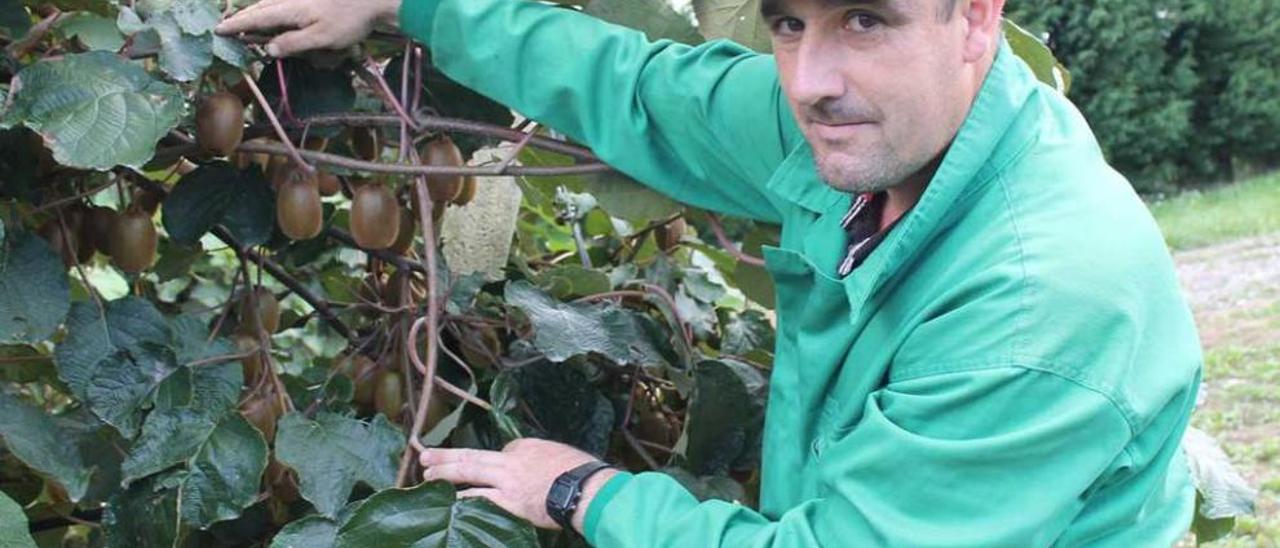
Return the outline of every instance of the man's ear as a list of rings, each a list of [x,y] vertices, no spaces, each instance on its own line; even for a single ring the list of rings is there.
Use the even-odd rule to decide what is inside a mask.
[[[978,62],[997,47],[1001,30],[1001,15],[1006,0],[962,0],[959,17],[966,23],[963,52],[965,62]]]

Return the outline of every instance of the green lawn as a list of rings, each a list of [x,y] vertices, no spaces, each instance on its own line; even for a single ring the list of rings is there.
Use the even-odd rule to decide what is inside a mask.
[[[1191,191],[1151,204],[1152,211],[1163,230],[1169,246],[1175,250],[1185,250],[1251,236],[1280,232],[1280,173],[1274,173],[1254,179],[1203,191]]]

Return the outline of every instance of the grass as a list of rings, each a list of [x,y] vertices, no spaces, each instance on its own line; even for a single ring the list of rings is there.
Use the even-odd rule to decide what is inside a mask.
[[[1204,430],[1220,442],[1233,463],[1250,484],[1259,489],[1255,515],[1238,519],[1232,533],[1211,545],[1225,547],[1280,546],[1280,340],[1264,348],[1247,348],[1229,347],[1209,350],[1206,354],[1205,381],[1206,402],[1193,416],[1193,425]]]
[[[1242,238],[1280,232],[1280,173],[1273,173],[1255,179],[1201,191],[1190,191],[1151,204],[1151,210],[1162,228],[1168,245],[1175,250],[1186,250]]]

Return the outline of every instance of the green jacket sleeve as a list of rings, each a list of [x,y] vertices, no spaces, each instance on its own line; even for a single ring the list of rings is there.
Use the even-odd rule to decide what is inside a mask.
[[[845,430],[834,424],[833,433],[818,441],[821,495],[777,516],[766,516],[739,505],[720,501],[699,502],[672,478],[656,472],[613,478],[587,508],[586,535],[593,545],[611,547],[688,546],[1049,546],[1084,506],[1085,499],[1105,482],[1114,463],[1120,462],[1131,431],[1117,408],[1104,396],[1054,374],[1017,367],[999,367],[902,380],[872,394],[865,403],[863,417]]]
[[[693,47],[666,40],[651,42],[641,32],[604,22],[576,11],[524,0],[404,0],[399,17],[403,31],[427,45],[437,66],[451,78],[589,146],[604,161],[637,180],[677,200],[703,208],[779,224],[784,203],[763,187],[789,150],[783,133],[795,135],[789,109],[781,96],[773,56],[761,55],[726,40]]]

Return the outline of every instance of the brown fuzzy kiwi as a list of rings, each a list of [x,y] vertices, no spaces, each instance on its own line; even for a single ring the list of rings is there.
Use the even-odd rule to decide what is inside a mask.
[[[321,196],[327,197],[337,195],[341,190],[341,182],[338,176],[323,170],[317,171],[316,180]]]
[[[115,210],[104,206],[93,206],[85,213],[80,232],[80,239],[82,243],[106,255],[110,255],[110,235],[119,216]]]
[[[683,217],[681,217],[656,229],[655,236],[659,248],[664,252],[670,252],[678,246],[687,228],[687,223]]]
[[[242,296],[239,307],[239,312],[241,331],[251,336],[257,336],[259,328],[264,329],[268,335],[274,334],[279,327],[280,315],[279,303],[275,296],[268,290],[262,287],[258,287],[253,290],[252,297],[247,293]],[[257,314],[252,313],[252,304],[256,304]]]
[[[113,264],[125,272],[137,273],[147,269],[152,265],[156,257],[158,238],[151,215],[141,208],[132,207],[117,219],[112,230],[109,245]]]
[[[377,384],[377,374],[379,369],[374,361],[366,356],[359,355],[352,359],[352,369],[354,373],[353,381],[354,387],[353,402],[362,409],[368,411],[374,409],[375,403],[375,395]]]
[[[402,377],[398,371],[391,369],[382,369],[375,380],[376,384],[374,396],[374,407],[381,413],[395,423],[401,422],[402,411],[405,401]]]
[[[477,184],[474,176],[467,176],[464,180],[463,185],[458,195],[452,201],[453,205],[461,207],[470,203],[475,197],[477,190]]]
[[[350,225],[352,236],[361,248],[375,250],[388,248],[395,241],[398,231],[399,207],[392,192],[383,184],[373,183],[364,185],[357,189],[351,205]]]
[[[283,233],[293,240],[308,240],[317,236],[323,228],[323,207],[317,181],[313,178],[292,177],[281,185],[277,194],[277,222]]]
[[[382,148],[381,137],[377,128],[367,127],[354,127],[350,129],[350,143],[352,151],[358,159],[366,161],[376,161],[380,158]]]
[[[235,94],[227,92],[218,92],[205,98],[198,108],[196,116],[196,140],[203,150],[216,156],[227,156],[233,153],[240,143],[243,136],[244,103]]]
[[[462,167],[465,162],[459,149],[447,135],[427,142],[420,152],[421,162],[425,165],[451,167]],[[465,176],[455,175],[434,175],[426,177],[431,200],[436,203],[445,203],[453,201],[461,193]]]
[[[252,387],[256,386],[264,373],[262,355],[258,339],[253,336],[239,333],[232,336],[232,340],[237,348],[237,354],[247,354],[247,356],[241,359],[243,374],[243,382],[245,386]]]
[[[402,255],[406,254],[412,246],[416,233],[417,223],[412,211],[410,208],[400,208],[397,237],[389,249],[395,253]]]
[[[240,412],[243,417],[262,433],[267,442],[271,443],[276,435],[277,423],[283,412],[280,402],[273,392],[265,390],[262,394],[252,397],[240,406]]]
[[[149,215],[154,215],[159,208],[165,197],[161,194],[141,189],[138,189],[133,193],[131,205],[145,212]]]
[[[71,229],[64,230],[58,218],[52,218],[40,225],[37,230],[37,234],[46,241],[55,254],[60,258],[66,268],[77,264],[78,254],[78,248],[82,247],[79,241],[79,236]]]

